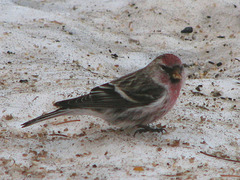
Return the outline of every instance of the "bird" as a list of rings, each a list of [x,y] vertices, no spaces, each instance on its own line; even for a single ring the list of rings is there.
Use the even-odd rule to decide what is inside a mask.
[[[136,71],[96,87],[91,90],[89,94],[83,95],[79,97],[59,101],[53,104],[59,109],[39,116],[22,124],[23,129],[24,128],[48,119],[66,115],[89,115],[102,118],[109,123],[123,128],[132,127],[136,127],[140,128],[134,133],[139,133],[151,131],[152,132],[162,132],[166,131],[164,126],[157,128],[150,127],[150,124],[162,118],[165,114],[171,110],[180,94],[180,91],[184,83],[184,69],[181,59],[172,54],[164,54],[157,57],[145,67]]]

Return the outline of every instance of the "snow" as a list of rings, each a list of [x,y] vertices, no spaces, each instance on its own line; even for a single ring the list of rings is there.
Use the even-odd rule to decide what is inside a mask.
[[[2,0],[0,4],[0,51],[0,147],[0,175],[2,179],[153,179],[181,178],[198,179],[205,179],[225,177],[240,177],[240,43],[239,0],[204,0],[200,1],[184,0],[175,1],[151,0],[129,1],[125,0],[117,1],[112,0],[96,1],[70,0],[66,1]],[[162,135],[157,133],[149,133],[133,135],[135,130],[129,129],[121,130],[117,127],[107,124],[104,120],[90,116],[81,116],[61,117],[53,119],[22,129],[21,124],[30,119],[49,111],[54,110],[53,102],[86,94],[94,87],[136,70],[145,66],[157,56],[164,53],[172,53],[180,57],[186,65],[187,78],[179,99],[172,111],[152,125],[162,124],[167,126],[167,133]],[[181,30],[189,26],[193,27],[193,32],[188,34],[182,34]],[[114,58],[115,53],[118,57]],[[204,153],[215,156],[209,156]]]

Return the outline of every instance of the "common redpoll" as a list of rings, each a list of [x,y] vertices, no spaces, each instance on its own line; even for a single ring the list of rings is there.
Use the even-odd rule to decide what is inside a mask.
[[[108,122],[121,127],[130,127],[137,126],[143,128],[137,132],[152,131],[161,132],[165,130],[163,128],[157,129],[151,128],[147,125],[157,120],[166,114],[174,105],[179,95],[183,82],[183,78],[184,74],[182,62],[178,57],[172,54],[165,54],[156,58],[148,65],[144,68],[115,80],[97,87],[93,88],[89,94],[78,97],[57,102],[53,105],[60,108],[52,112],[40,116],[22,124],[22,127],[26,127],[39,122],[52,118],[64,115],[91,115],[99,117],[107,121]]]

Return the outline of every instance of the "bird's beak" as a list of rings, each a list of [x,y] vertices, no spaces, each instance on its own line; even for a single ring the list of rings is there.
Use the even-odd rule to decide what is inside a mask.
[[[181,70],[179,69],[175,69],[172,74],[173,79],[180,80],[182,79]]]

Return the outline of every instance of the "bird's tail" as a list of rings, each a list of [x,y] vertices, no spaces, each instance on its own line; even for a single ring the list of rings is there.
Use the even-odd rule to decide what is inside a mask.
[[[69,114],[72,111],[68,109],[58,109],[56,110],[51,112],[40,116],[26,122],[22,124],[22,128],[29,126],[42,121],[52,118],[60,116]]]

